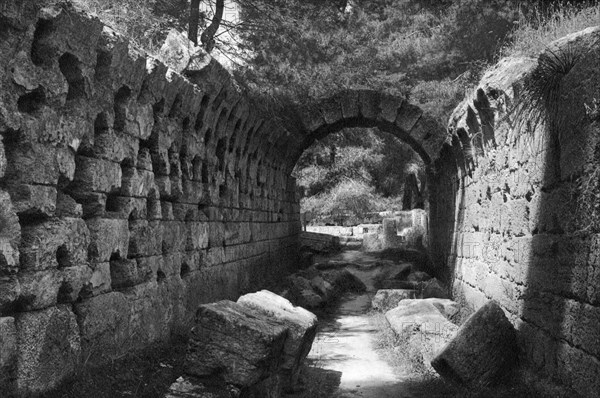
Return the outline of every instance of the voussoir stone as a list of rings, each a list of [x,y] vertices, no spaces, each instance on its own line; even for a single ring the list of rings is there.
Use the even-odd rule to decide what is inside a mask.
[[[279,322],[289,329],[289,334],[284,346],[284,359],[282,365],[285,375],[287,387],[292,388],[296,385],[298,378],[301,364],[308,354],[311,348],[316,334],[317,318],[314,314],[300,307],[294,306],[289,301],[282,297],[267,290],[263,290],[258,292],[244,295],[239,298],[237,302],[242,305],[257,310],[275,321]]]
[[[431,362],[434,369],[444,378],[463,385],[476,386],[494,385],[501,381],[515,364],[517,360],[517,353],[516,332],[500,307],[495,301],[489,301],[469,318],[459,329],[456,336]]]
[[[211,376],[240,388],[247,388],[268,377],[276,374],[283,359],[283,351],[288,329],[283,325],[270,319],[256,310],[227,300],[201,305],[198,309],[188,345],[184,369],[186,374],[199,377]]]

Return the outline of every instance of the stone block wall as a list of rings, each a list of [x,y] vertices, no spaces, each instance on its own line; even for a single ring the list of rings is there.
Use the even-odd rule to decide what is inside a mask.
[[[64,6],[42,9],[33,1],[8,0],[0,3],[0,394],[38,392],[50,389],[72,374],[83,361],[102,361],[166,338],[179,330],[185,331],[198,304],[225,298],[233,299],[248,291],[259,289],[289,270],[296,258],[300,225],[295,183],[284,168],[283,154],[272,144],[283,131],[259,116],[258,108],[239,94],[222,68],[212,61],[188,80],[134,47],[109,28]]]
[[[438,269],[453,286],[454,297],[470,312],[479,308],[489,299],[497,300],[518,331],[523,360],[529,365],[584,396],[596,396],[600,388],[600,132],[600,120],[598,107],[600,72],[600,28],[591,28],[557,41],[537,59],[523,58],[505,59],[485,75],[477,88],[455,111],[448,126],[453,137],[441,152],[429,185],[433,192],[430,197],[431,252]]]

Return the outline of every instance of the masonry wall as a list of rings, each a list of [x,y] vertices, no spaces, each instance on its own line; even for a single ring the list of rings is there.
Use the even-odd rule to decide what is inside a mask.
[[[462,303],[466,316],[491,299],[498,301],[519,332],[522,357],[526,364],[585,396],[597,396],[600,386],[600,119],[598,107],[600,72],[599,28],[595,28],[564,38],[555,43],[537,59],[516,58],[503,60],[485,76],[471,96],[457,108],[449,124],[452,140],[441,152],[431,179],[431,256],[453,287],[454,298]]]
[[[65,7],[39,10],[34,1],[6,1],[0,5],[0,395],[48,390],[72,374],[83,361],[103,361],[185,330],[198,304],[239,295],[263,287],[288,271],[295,261],[300,222],[294,182],[283,169],[281,155],[269,144],[278,133],[277,127],[259,117],[255,106],[240,96],[221,67],[212,60],[188,80],[132,46],[112,30]]]

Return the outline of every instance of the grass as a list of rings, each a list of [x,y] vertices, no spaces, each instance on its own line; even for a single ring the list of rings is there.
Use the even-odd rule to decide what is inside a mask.
[[[550,15],[545,14],[537,8],[527,15],[521,13],[520,20],[516,23],[517,27],[511,34],[509,43],[503,47],[499,53],[500,57],[536,57],[553,41],[572,33],[577,32],[591,26],[596,26],[600,24],[600,4],[596,3],[595,5],[583,8],[572,4],[564,5]]]
[[[156,344],[141,351],[130,353],[119,359],[100,366],[87,365],[82,367],[72,380],[64,384],[58,389],[43,396],[43,398],[79,398],[83,397],[110,398],[126,397],[131,398],[163,398],[172,383],[183,374],[183,362],[186,350],[186,341],[182,337],[169,343]]]
[[[376,340],[376,351],[400,374],[404,374],[407,379],[406,383],[408,389],[415,392],[415,396],[420,396],[458,398],[507,398],[520,397],[557,398],[578,397],[573,391],[568,391],[549,380],[543,379],[529,369],[517,368],[513,374],[509,376],[505,384],[493,387],[475,390],[450,383],[444,380],[425,366],[420,347],[415,344],[415,339],[410,339],[405,336],[398,336],[391,328],[382,313],[372,312],[370,315],[378,329]],[[426,395],[418,395],[422,393]]]

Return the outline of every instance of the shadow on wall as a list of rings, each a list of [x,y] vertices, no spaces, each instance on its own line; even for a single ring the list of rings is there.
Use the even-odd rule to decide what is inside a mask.
[[[526,364],[584,396],[595,396],[600,389],[600,210],[600,121],[598,112],[600,65],[600,28],[590,28],[556,42],[537,59],[503,59],[496,68],[487,73],[475,94],[457,108],[450,122],[454,134],[451,145],[446,144],[440,154],[431,177],[431,244],[433,260],[447,281],[453,284],[454,298],[470,311],[475,310],[491,299],[496,300],[519,331],[520,344]]]
[[[533,127],[533,140],[540,166],[540,181],[530,203],[529,223],[532,237],[516,248],[522,262],[521,268],[526,270],[520,321],[518,325],[526,359],[535,367],[585,396],[595,396],[600,390],[600,121],[598,111],[600,68],[600,28],[591,33],[587,30],[560,40],[540,56],[537,67],[525,81],[522,101],[536,106],[522,109],[524,127]]]

